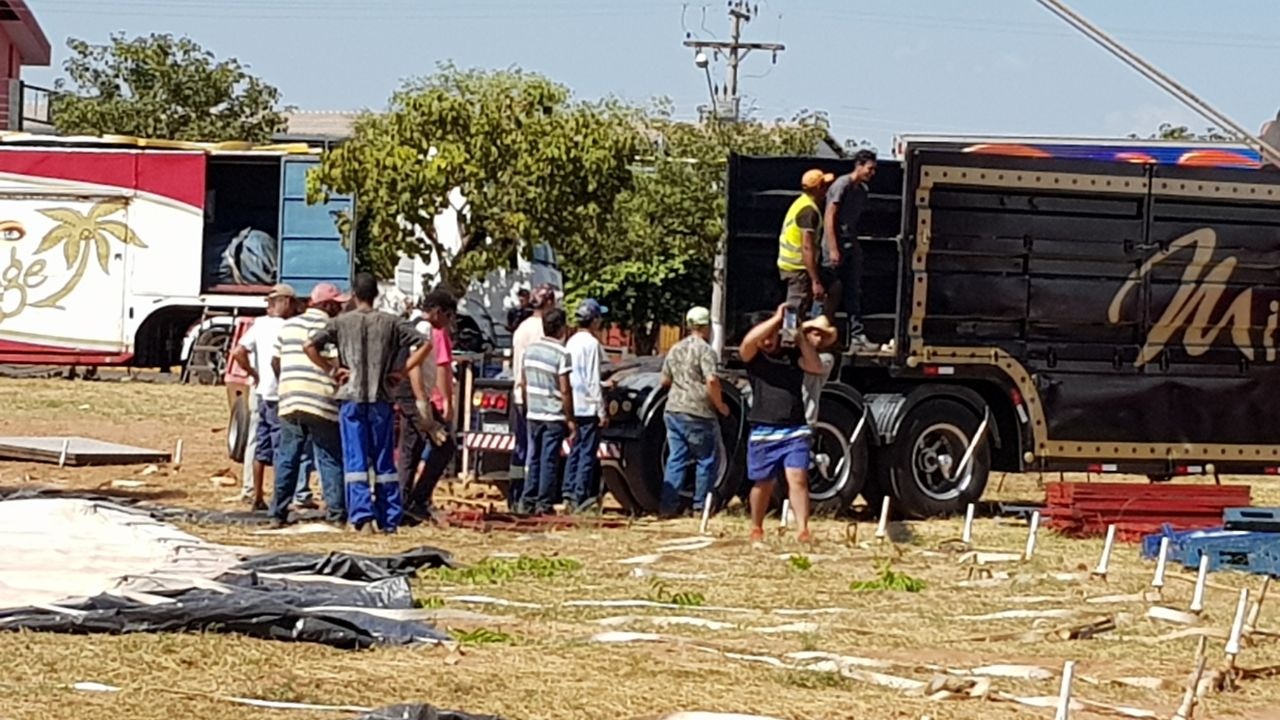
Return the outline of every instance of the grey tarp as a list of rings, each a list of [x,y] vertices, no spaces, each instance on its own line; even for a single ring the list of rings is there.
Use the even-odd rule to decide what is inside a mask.
[[[421,568],[451,565],[450,554],[426,546],[383,557],[335,553],[322,554],[284,553],[265,554],[209,543],[162,521],[140,507],[128,508],[99,500],[42,497],[0,501],[0,544],[8,551],[0,555],[0,629],[80,633],[200,631],[234,632],[262,638],[314,642],[351,649],[381,644],[403,645],[448,639],[426,621],[427,612],[415,610],[408,579]]]

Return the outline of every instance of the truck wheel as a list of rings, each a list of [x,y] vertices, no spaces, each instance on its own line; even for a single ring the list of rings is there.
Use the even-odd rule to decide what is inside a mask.
[[[960,403],[950,400],[936,399],[923,402],[909,411],[889,452],[892,487],[899,511],[905,516],[919,518],[957,514],[969,504],[980,499],[987,483],[990,467],[990,453],[989,436],[978,444],[969,467],[963,473],[953,476],[980,424],[980,418]]]
[[[248,402],[243,394],[237,396],[233,402],[227,429],[227,444],[228,454],[231,460],[237,463],[243,463],[247,446],[250,421]]]
[[[643,514],[643,510],[632,495],[625,473],[621,467],[612,463],[601,465],[601,481],[606,489],[618,503],[622,511],[626,515],[635,517]]]
[[[232,337],[232,328],[219,325],[207,328],[198,335],[193,345],[187,362],[188,382],[200,385],[221,385],[227,367]]]
[[[659,513],[664,474],[668,453],[664,416],[665,401],[651,413],[649,421],[638,440],[626,443],[624,447],[628,489],[638,508],[647,513]],[[719,448],[718,474],[713,489],[714,510],[719,510],[738,494],[743,481],[742,469],[745,446],[741,441],[742,404],[726,398],[731,410],[730,416],[720,419],[721,437]],[[687,471],[681,498],[681,507],[689,507],[693,504],[694,472],[691,466]]]
[[[867,482],[869,459],[868,437],[871,430],[864,426],[856,442],[851,444],[850,439],[857,428],[860,415],[841,404],[829,401],[821,403],[818,422],[813,426],[812,453],[809,474],[809,491],[812,514],[831,516],[846,513]],[[788,490],[785,482],[780,481],[775,485],[774,498],[778,507],[787,496]]]

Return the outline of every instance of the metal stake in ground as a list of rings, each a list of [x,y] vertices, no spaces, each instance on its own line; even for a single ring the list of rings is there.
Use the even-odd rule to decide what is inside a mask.
[[[890,496],[886,495],[883,499],[881,512],[875,536],[877,541],[882,543],[886,538],[888,534],[887,529],[890,510]]]
[[[1040,523],[1040,514],[1038,510],[1032,513],[1029,524],[1024,556],[1024,560],[1031,560],[1035,552],[1038,530]]]
[[[1110,524],[1108,527],[1102,553],[1093,574],[1105,581],[1109,571],[1109,562],[1113,549],[1116,532],[1116,525]]]
[[[1204,609],[1204,601],[1209,563],[1209,559],[1207,555],[1201,554],[1199,560],[1197,578],[1189,608],[1190,612],[1196,614],[1202,613]]]
[[[1243,629],[1243,635],[1247,637],[1251,636],[1257,629],[1257,624],[1260,614],[1262,604],[1266,597],[1271,581],[1271,576],[1266,576],[1260,589],[1256,599],[1251,605]]]
[[[1241,650],[1241,639],[1248,605],[1249,595],[1249,588],[1241,588],[1236,610],[1225,649],[1226,659],[1224,670],[1225,678],[1228,684],[1232,683],[1235,672],[1235,666],[1236,660]]]
[[[713,494],[709,492],[704,500],[704,506],[700,526],[700,534],[705,535],[708,533],[709,522],[713,498]]]
[[[975,503],[970,503],[967,505],[962,536],[962,543],[967,546],[972,546],[972,532],[975,514]]]
[[[1165,584],[1165,578],[1169,544],[1169,539],[1167,536],[1161,538],[1155,570],[1151,583],[1151,587],[1155,590],[1157,597],[1159,597]]]
[[[175,468],[179,468],[182,463],[183,439],[179,438],[176,442],[172,460],[172,464]]]
[[[1068,720],[1070,715],[1071,695],[1071,686],[1073,681],[1075,661],[1065,661],[1063,667],[1059,695],[1055,715],[1055,720]]]
[[[70,439],[64,439],[59,458],[58,465],[60,468],[64,467],[68,456],[70,444]]]
[[[780,514],[779,527],[781,529],[786,529],[789,524],[789,517],[791,512],[790,507],[789,499],[784,499],[783,502]]]

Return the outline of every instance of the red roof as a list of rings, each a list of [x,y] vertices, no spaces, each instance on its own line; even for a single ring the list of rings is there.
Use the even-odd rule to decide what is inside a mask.
[[[32,66],[47,66],[51,64],[51,46],[39,23],[28,6],[25,0],[0,0],[0,25],[17,48],[23,65]]]

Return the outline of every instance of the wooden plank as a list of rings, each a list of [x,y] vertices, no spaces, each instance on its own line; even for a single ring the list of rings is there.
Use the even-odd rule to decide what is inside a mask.
[[[65,443],[67,449],[66,464],[75,466],[96,465],[161,463],[170,461],[170,453],[144,448],[107,442],[76,436],[61,437],[48,436],[0,437],[0,459],[58,464]]]

